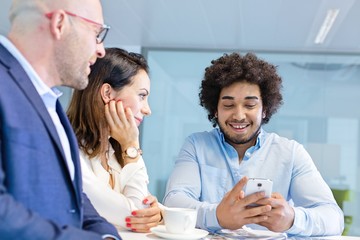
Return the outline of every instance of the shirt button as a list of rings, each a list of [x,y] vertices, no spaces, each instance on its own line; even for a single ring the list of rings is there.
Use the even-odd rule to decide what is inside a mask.
[[[72,214],[75,214],[76,212],[76,210],[74,209],[70,209],[68,212]]]

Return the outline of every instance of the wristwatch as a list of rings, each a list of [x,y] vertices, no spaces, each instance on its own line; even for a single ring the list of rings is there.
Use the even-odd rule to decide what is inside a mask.
[[[129,147],[123,152],[122,157],[125,158],[129,158],[134,159],[140,155],[142,155],[142,150],[139,148],[133,147]]]

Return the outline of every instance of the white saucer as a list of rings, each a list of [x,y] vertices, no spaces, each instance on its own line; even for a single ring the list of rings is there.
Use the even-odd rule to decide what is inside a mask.
[[[170,233],[166,231],[166,227],[163,225],[159,225],[159,226],[151,228],[150,231],[156,235],[163,238],[177,240],[199,239],[208,235],[208,233],[206,230],[198,229],[194,229],[194,231],[190,233],[185,233],[187,234],[182,233],[178,234]]]

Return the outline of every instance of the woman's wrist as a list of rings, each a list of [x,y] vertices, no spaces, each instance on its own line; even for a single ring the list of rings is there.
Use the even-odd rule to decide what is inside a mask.
[[[136,141],[127,141],[123,143],[121,143],[119,142],[123,151],[123,152],[130,147],[134,147],[138,149],[140,148],[140,145],[138,140],[134,140]]]
[[[129,163],[133,163],[138,161],[138,160],[142,154],[142,150],[141,149],[134,146],[131,146],[123,150],[122,155],[123,160],[125,165]]]

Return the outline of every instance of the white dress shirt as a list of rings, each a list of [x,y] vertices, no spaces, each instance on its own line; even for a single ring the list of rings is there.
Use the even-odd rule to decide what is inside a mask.
[[[83,185],[83,189],[99,214],[117,227],[118,230],[126,229],[126,225],[125,218],[131,215],[132,211],[148,207],[148,205],[144,205],[142,201],[149,195],[148,188],[149,181],[145,164],[141,156],[136,163],[129,163],[122,168],[115,158],[114,150],[110,146],[108,164],[113,174],[114,188],[112,189],[109,183],[110,176],[109,172],[104,169],[101,164],[100,158],[97,157],[90,159],[88,155],[82,151],[80,151],[80,159],[82,171]]]

